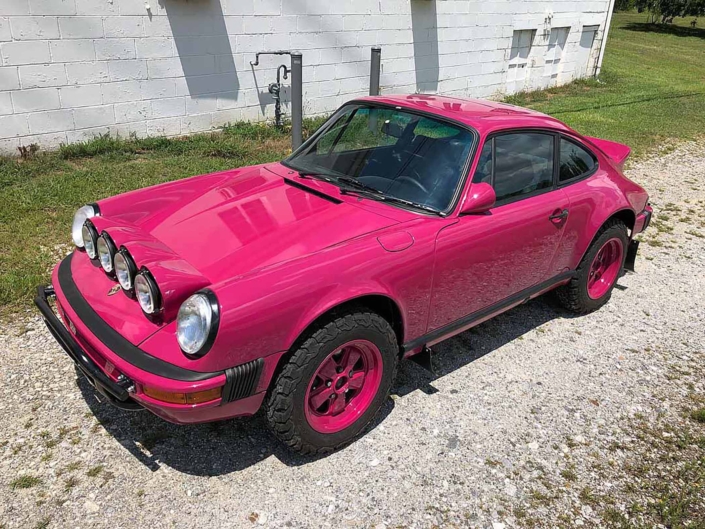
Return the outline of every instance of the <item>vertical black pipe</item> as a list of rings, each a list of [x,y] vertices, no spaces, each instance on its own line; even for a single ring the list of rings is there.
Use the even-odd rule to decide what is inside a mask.
[[[303,118],[302,103],[302,54],[298,52],[292,52],[291,57],[291,64],[292,78],[291,85],[292,97],[291,101],[292,123],[292,149],[297,149],[302,143],[302,122]]]
[[[380,80],[381,58],[381,47],[372,47],[371,52],[370,86],[369,93],[372,96],[377,96],[380,92]]]

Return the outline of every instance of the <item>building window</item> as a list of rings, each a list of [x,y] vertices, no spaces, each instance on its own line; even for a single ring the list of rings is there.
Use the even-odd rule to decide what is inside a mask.
[[[525,90],[529,76],[529,57],[536,30],[530,29],[524,30],[514,30],[508,66],[507,79],[507,92],[511,94]]]
[[[557,83],[561,71],[563,55],[570,28],[568,27],[561,27],[551,29],[548,46],[545,58],[545,67],[544,76],[551,78],[549,84]]]
[[[593,73],[594,67],[593,46],[599,27],[597,24],[592,26],[583,26],[576,61],[576,68],[575,77],[580,78],[585,77]]]

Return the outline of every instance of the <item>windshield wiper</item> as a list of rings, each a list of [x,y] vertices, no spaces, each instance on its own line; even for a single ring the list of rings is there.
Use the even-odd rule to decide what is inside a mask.
[[[376,195],[386,196],[383,192],[373,187],[367,185],[354,178],[349,177],[345,176],[336,176],[335,178],[337,181],[342,182],[357,189],[366,191],[372,193]]]
[[[297,171],[299,176],[300,177],[305,179],[308,178],[312,178],[322,180],[331,183],[335,184],[335,178],[325,174],[316,172],[304,171]]]
[[[442,213],[436,209],[429,206],[393,196],[387,195],[380,191],[358,182],[360,185],[356,190],[348,187],[341,187],[341,194],[357,194],[376,200],[384,202],[393,202],[417,209],[420,209],[436,215],[442,216]]]

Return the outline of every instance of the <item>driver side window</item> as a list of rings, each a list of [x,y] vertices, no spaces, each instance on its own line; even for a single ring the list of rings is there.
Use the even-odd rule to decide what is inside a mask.
[[[519,132],[498,135],[486,141],[484,146],[472,181],[490,183],[494,188],[498,203],[528,195],[553,186],[554,158],[554,135],[549,133],[533,132]]]

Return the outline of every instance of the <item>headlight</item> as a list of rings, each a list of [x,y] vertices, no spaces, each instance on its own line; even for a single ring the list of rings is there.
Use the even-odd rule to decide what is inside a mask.
[[[191,356],[202,356],[206,354],[215,339],[219,321],[219,311],[217,299],[211,291],[204,291],[195,294],[188,298],[180,307],[177,318],[177,340],[183,352]]]
[[[105,272],[109,274],[113,274],[114,266],[113,262],[116,252],[116,248],[110,236],[104,231],[98,239],[97,244],[97,251],[100,263]]]
[[[138,301],[142,309],[146,314],[151,315],[157,313],[160,309],[160,294],[157,286],[151,274],[148,270],[143,268],[137,275],[135,279],[135,290]]]
[[[96,259],[97,255],[97,242],[98,236],[97,231],[90,221],[86,221],[82,228],[82,233],[83,245],[87,254],[90,259]]]
[[[122,288],[126,291],[132,291],[137,270],[137,269],[133,259],[130,255],[126,248],[122,247],[115,256],[114,261],[114,267],[117,278]]]
[[[83,227],[86,220],[100,214],[97,204],[90,204],[82,207],[77,210],[74,216],[72,226],[72,237],[76,246],[80,248],[84,247]]]

